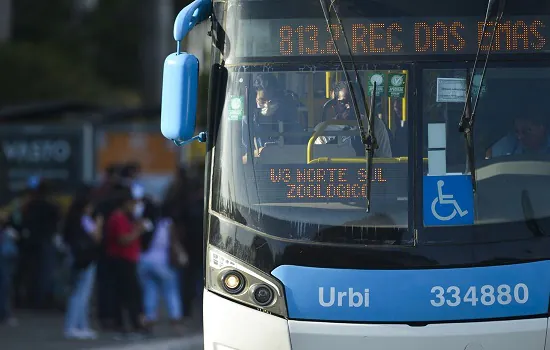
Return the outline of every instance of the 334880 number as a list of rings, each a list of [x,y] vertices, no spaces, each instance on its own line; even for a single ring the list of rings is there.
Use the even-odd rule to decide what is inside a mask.
[[[470,303],[473,307],[480,303],[485,306],[490,306],[496,303],[503,305],[508,305],[514,302],[520,304],[526,304],[529,298],[529,291],[527,285],[523,283],[519,283],[512,287],[510,285],[504,284],[495,287],[491,285],[485,285],[481,287],[473,286],[469,287],[463,295],[459,287],[455,286],[450,286],[446,288],[439,286],[432,287],[431,292],[434,296],[430,301],[433,307],[440,307],[446,305],[452,307],[456,307],[463,303]]]

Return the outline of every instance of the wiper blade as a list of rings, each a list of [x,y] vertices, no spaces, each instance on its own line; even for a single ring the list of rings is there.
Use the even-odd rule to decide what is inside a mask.
[[[371,211],[370,210],[371,187],[373,175],[373,169],[374,147],[368,147],[369,145],[365,143],[365,147],[367,156],[367,212]],[[374,133],[374,118],[375,114],[376,94],[377,85],[375,81],[373,84],[373,89],[371,99],[370,118],[368,119],[369,127],[369,132],[367,142],[373,142],[377,148],[376,139]]]
[[[465,140],[466,151],[467,161],[467,165],[465,173],[471,172],[472,180],[473,191],[476,191],[475,161],[475,155],[473,135],[473,116],[472,109],[471,100],[468,96],[465,103],[465,107],[459,126],[459,130],[463,133]],[[466,76],[466,81],[468,82],[472,81],[472,75],[467,69]]]
[[[335,39],[330,20],[329,11],[324,0],[320,0],[321,5],[328,30],[338,58],[342,67],[348,90],[350,94],[353,110],[354,110],[361,139],[361,141],[365,148],[365,153],[367,157],[367,206],[366,211],[370,213],[371,202],[370,198],[371,194],[372,174],[372,160],[374,153],[378,146],[374,130],[374,102],[369,109],[367,107],[364,89],[354,61],[353,54],[337,9],[334,5],[334,0],[332,0],[330,8],[333,10],[339,26],[342,32],[342,36],[348,49],[350,59],[355,75],[357,84],[359,88],[363,106],[365,106],[365,111],[368,124],[368,129],[366,132],[364,127],[356,97],[355,90],[348,72],[345,66]],[[373,102],[375,97],[375,91],[373,91]]]
[[[464,134],[465,140],[468,166],[466,172],[470,171],[473,191],[475,193],[477,189],[475,159],[473,133],[475,118],[475,114],[480,97],[489,58],[492,52],[494,39],[504,12],[506,0],[488,0],[487,9],[483,25],[481,36],[472,71],[472,75],[467,73],[467,87],[465,104],[459,125],[459,131]],[[489,20],[494,15],[494,6],[497,1],[499,4],[495,20],[494,29],[490,39],[489,46],[485,59],[478,90],[473,108],[471,105],[471,99],[474,77],[486,32]]]

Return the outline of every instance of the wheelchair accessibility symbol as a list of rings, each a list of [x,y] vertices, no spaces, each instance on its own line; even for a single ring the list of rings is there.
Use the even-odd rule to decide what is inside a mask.
[[[468,210],[462,210],[452,194],[448,195],[443,194],[444,179],[437,181],[438,197],[435,198],[432,203],[431,208],[432,213],[438,220],[443,221],[447,221],[453,219],[457,213],[462,217],[468,214]],[[438,202],[442,205],[453,205],[454,209],[451,214],[447,216],[443,216],[439,215],[436,209],[436,205]]]
[[[470,178],[462,175],[451,175],[447,176],[424,176],[424,222],[426,226],[458,225],[473,224],[473,195]]]

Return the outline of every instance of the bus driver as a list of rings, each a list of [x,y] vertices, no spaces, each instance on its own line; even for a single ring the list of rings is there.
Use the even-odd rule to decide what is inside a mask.
[[[355,115],[351,107],[352,106],[351,97],[346,82],[342,81],[335,84],[333,88],[334,99],[336,99],[334,110],[335,114],[333,119],[340,120],[356,120]],[[374,156],[378,158],[391,158],[392,154],[389,135],[383,121],[379,118],[375,116],[374,123],[374,129],[376,140],[379,148],[374,151]],[[365,156],[365,149],[361,141],[360,136],[353,136],[344,140],[350,142],[355,150],[357,156]],[[366,111],[362,98],[360,98],[360,88],[356,83],[352,83],[357,103],[359,107],[359,111]],[[336,136],[320,136],[315,140],[315,144],[327,144],[336,142]],[[347,125],[330,125],[324,130],[329,131],[341,131],[351,128]],[[366,130],[368,126],[365,116],[361,115]],[[320,123],[314,129],[318,130]],[[355,126],[350,129],[357,129]]]
[[[514,132],[505,136],[495,143],[487,152],[487,158],[509,155],[532,154],[550,154],[550,136],[548,130],[548,120],[541,115],[539,111],[535,111],[532,113],[526,113],[516,118],[514,122]]]

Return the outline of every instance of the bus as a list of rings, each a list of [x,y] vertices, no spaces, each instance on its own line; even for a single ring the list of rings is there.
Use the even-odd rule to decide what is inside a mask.
[[[550,112],[547,104],[550,84],[550,1],[541,0],[197,0],[179,12],[174,25],[175,52],[165,60],[161,120],[161,134],[179,145],[198,140],[206,143],[203,324],[205,350],[232,350],[381,349],[464,350],[547,349],[550,289]],[[182,39],[196,24],[206,21],[210,27],[212,64],[208,88],[207,127],[196,131],[199,60],[182,50]]]

